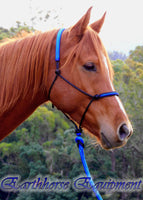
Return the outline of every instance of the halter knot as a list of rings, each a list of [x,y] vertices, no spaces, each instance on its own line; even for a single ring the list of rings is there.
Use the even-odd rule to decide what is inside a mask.
[[[60,75],[61,71],[58,69],[56,69],[55,72],[56,75]]]
[[[93,96],[93,99],[96,100],[100,99],[100,95],[97,94]]]
[[[75,142],[76,142],[78,147],[81,145],[84,149],[84,141],[82,137],[78,136],[75,138]]]
[[[77,128],[79,127],[76,127],[75,132],[77,136],[80,136],[82,132],[82,128],[81,127]]]

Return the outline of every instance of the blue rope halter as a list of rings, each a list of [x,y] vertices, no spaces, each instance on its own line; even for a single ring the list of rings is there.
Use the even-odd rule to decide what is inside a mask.
[[[49,91],[48,98],[50,101],[50,96],[52,88],[53,88],[54,84],[58,77],[59,77],[62,79],[71,86],[83,94],[91,98],[91,99],[85,110],[83,114],[78,128],[77,126],[74,121],[73,121],[65,114],[66,117],[74,124],[75,128],[75,133],[77,134],[77,138],[76,136],[75,140],[79,149],[79,151],[83,166],[86,174],[90,179],[90,184],[92,189],[98,200],[103,200],[100,194],[95,186],[95,185],[92,179],[86,162],[84,152],[84,141],[82,137],[81,138],[82,128],[82,124],[86,114],[88,110],[88,109],[93,101],[98,100],[102,98],[113,96],[118,96],[119,94],[115,91],[100,94],[92,95],[91,95],[87,93],[70,82],[65,78],[61,75],[61,72],[59,68],[60,56],[60,48],[61,38],[62,34],[65,29],[60,29],[58,32],[56,42],[56,50],[55,54],[56,68],[55,73],[56,75],[51,85]]]

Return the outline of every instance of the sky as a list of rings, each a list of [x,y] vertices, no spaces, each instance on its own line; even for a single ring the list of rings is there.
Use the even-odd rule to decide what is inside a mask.
[[[100,36],[105,47],[109,52],[114,50],[128,54],[129,50],[134,50],[137,45],[143,45],[143,0],[117,0],[119,1],[111,0],[49,0],[5,0],[1,2],[0,11],[0,27],[7,28],[11,27],[16,26],[16,20],[25,23],[30,26],[34,25],[34,29],[35,28],[39,30],[46,31],[53,28],[58,28],[63,27],[67,28],[75,24],[85,13],[89,7],[93,6],[90,23],[100,19],[106,10],[107,12],[105,21],[101,31]],[[43,17],[49,12],[50,17],[44,22]],[[32,22],[31,18],[36,17]]]

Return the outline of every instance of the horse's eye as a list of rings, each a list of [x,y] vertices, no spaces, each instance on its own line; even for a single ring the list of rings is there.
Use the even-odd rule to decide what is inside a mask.
[[[88,62],[84,65],[83,66],[84,68],[89,71],[96,71],[96,65],[92,62]]]

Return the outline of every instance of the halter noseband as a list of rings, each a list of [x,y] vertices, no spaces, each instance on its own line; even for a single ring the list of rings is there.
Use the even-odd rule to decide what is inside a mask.
[[[93,101],[98,100],[102,98],[113,96],[119,96],[119,94],[115,91],[104,93],[99,94],[91,95],[79,88],[70,82],[65,78],[61,75],[61,72],[59,68],[60,56],[60,48],[61,38],[62,34],[65,29],[60,29],[57,35],[56,44],[56,50],[55,54],[56,68],[55,73],[56,75],[51,85],[49,91],[48,98],[50,101],[50,96],[52,88],[53,88],[54,84],[58,77],[60,77],[62,79],[71,86],[83,94],[91,98],[91,99],[86,108],[81,118],[81,120],[79,124],[79,129],[76,124],[71,120],[75,126],[76,128],[76,133],[80,132],[81,134],[82,128],[81,129],[82,125],[82,124],[86,114],[90,106]],[[67,115],[65,116],[69,118]]]

